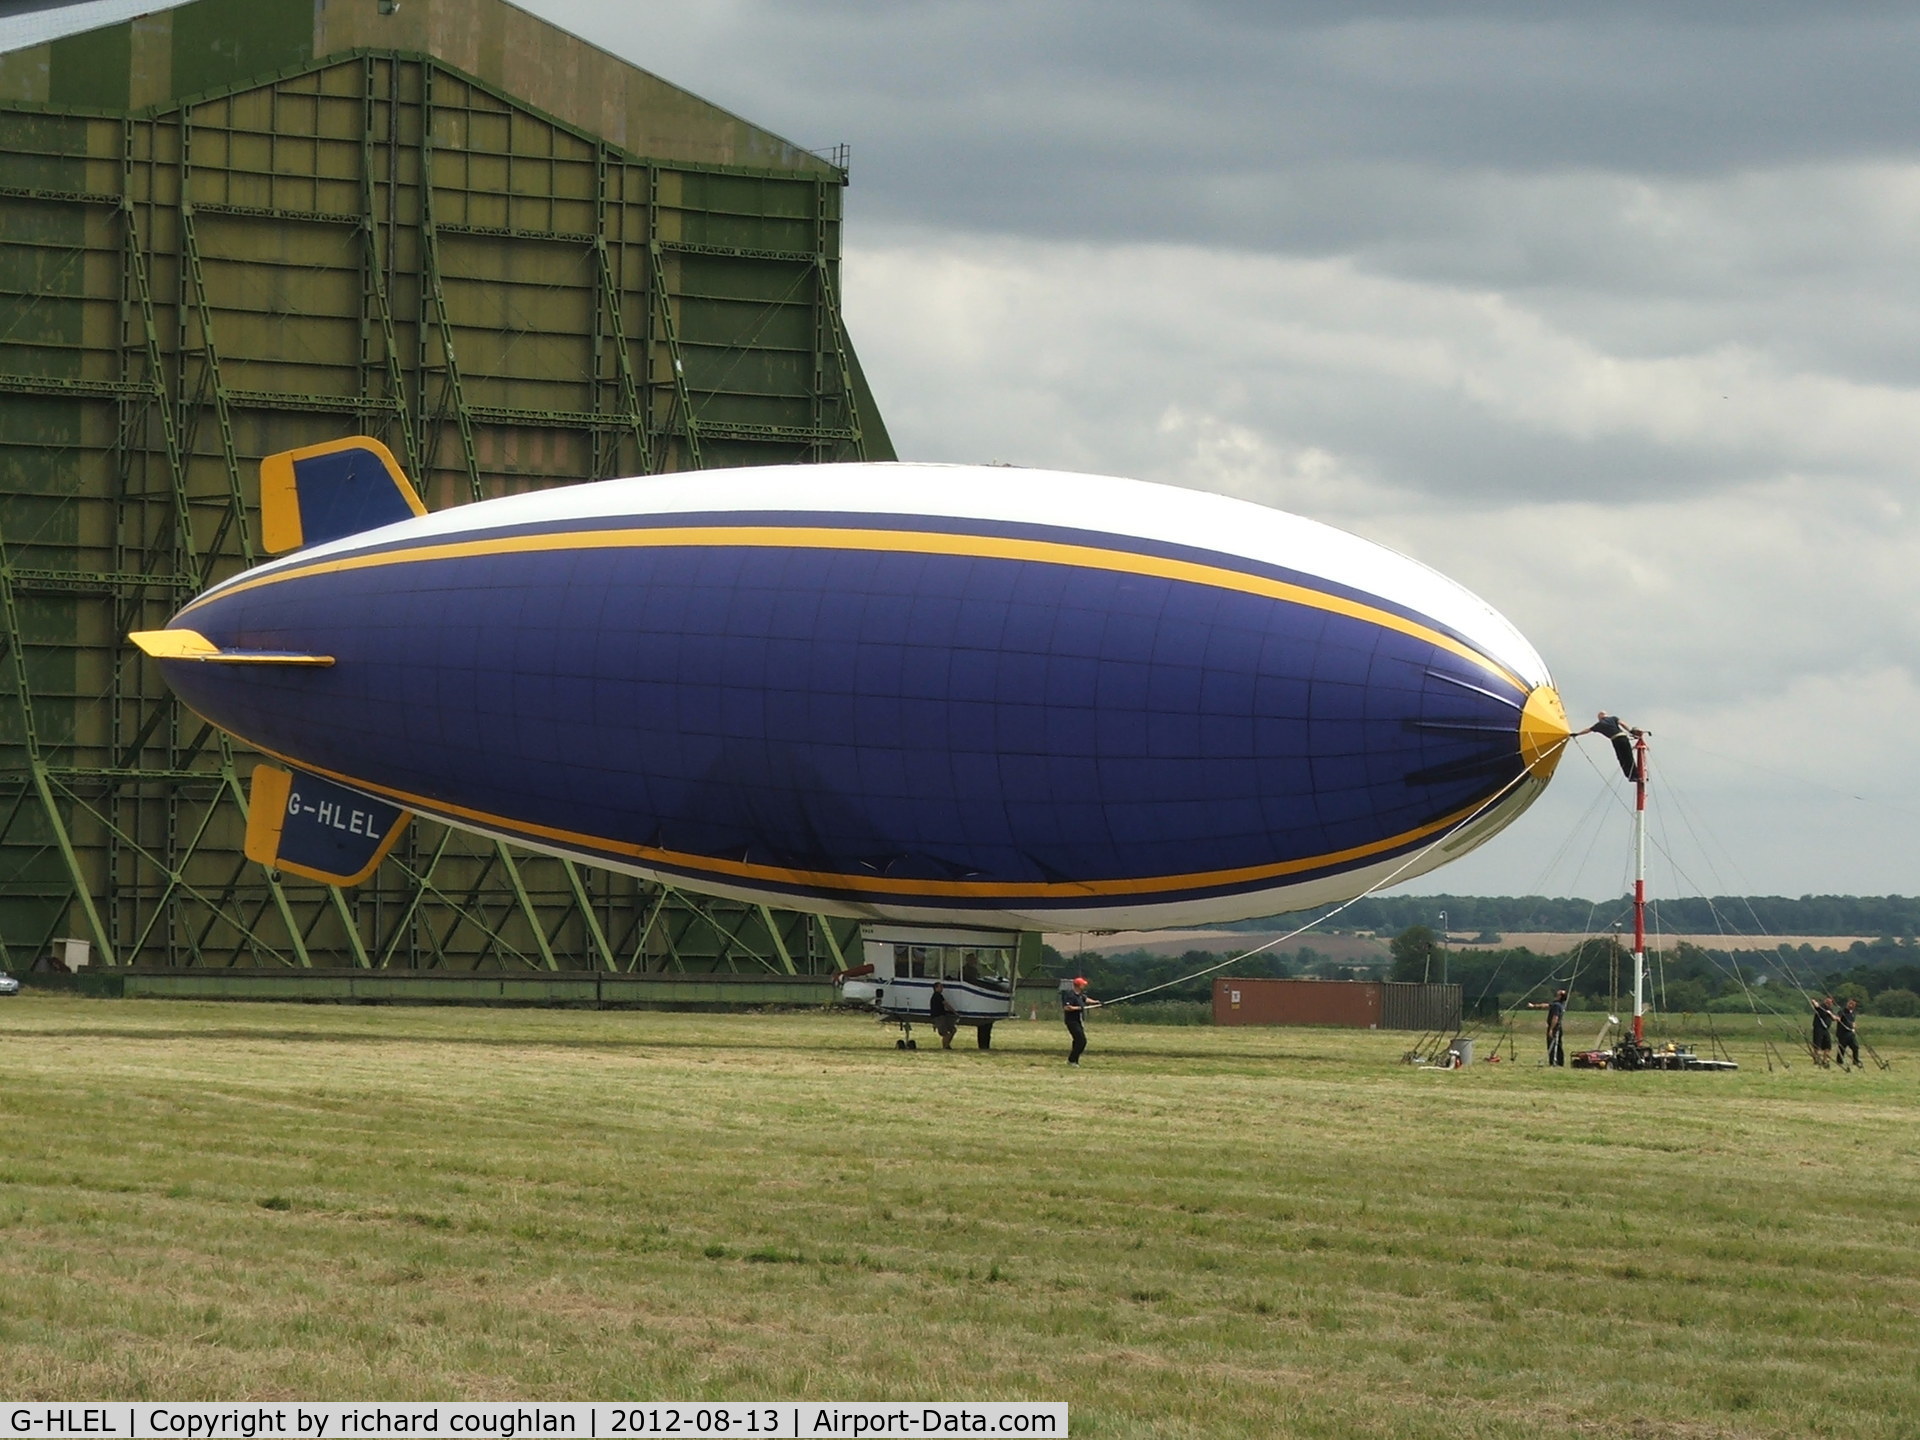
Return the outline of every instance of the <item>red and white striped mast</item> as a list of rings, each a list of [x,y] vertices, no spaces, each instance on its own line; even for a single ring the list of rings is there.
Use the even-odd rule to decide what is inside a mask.
[[[1645,822],[1648,779],[1648,748],[1645,732],[1636,730],[1634,734],[1636,804],[1635,809],[1635,875],[1633,900],[1634,920],[1633,960],[1634,964],[1633,1036],[1636,1046],[1643,1042],[1645,955]]]

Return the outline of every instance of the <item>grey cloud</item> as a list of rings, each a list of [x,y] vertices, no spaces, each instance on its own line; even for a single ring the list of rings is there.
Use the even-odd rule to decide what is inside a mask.
[[[742,3],[704,7],[631,6],[618,0],[537,0],[534,7],[810,146],[852,140],[851,235],[873,235],[901,225],[1084,241],[1163,241],[1282,254],[1346,257],[1382,273],[1501,291],[1631,354],[1736,343],[1771,350],[1785,362],[1902,379],[1920,367],[1920,349],[1902,341],[1920,312],[1909,256],[1920,203],[1874,194],[1875,179],[1920,159],[1909,77],[1920,68],[1920,15],[1901,5],[1793,6],[1658,6],[1416,5],[1020,5],[997,0],[899,5]]]
[[[1871,198],[1826,168],[1920,157],[1909,79],[1920,67],[1920,16],[1904,5],[1686,7],[1487,5],[1020,4],[997,0],[899,5],[742,3],[699,7],[634,6],[622,0],[533,0],[535,8],[809,146],[852,140],[855,182],[847,201],[855,228],[906,224],[1077,240],[1159,240],[1290,254],[1348,256],[1386,272],[1537,295],[1545,307],[1589,293],[1684,296],[1692,306],[1744,290],[1760,313],[1824,271],[1880,266],[1892,310],[1903,306],[1914,213],[1872,213]],[[1843,317],[1825,347],[1841,355],[1858,316]],[[1867,343],[1861,355],[1899,365],[1898,347]]]
[[[1581,167],[1692,172],[1805,159],[1912,154],[1911,77],[1920,61],[1920,17],[1900,6],[1713,8],[1480,6],[1476,7],[1205,6],[981,3],[867,7],[752,4],[715,10],[628,7],[613,0],[540,0],[537,8],[798,139],[829,133],[854,141],[863,183],[926,220],[973,217],[1010,176],[1038,169],[1053,177],[1057,211],[1028,196],[1021,222],[1047,228],[1075,220],[1117,179],[1151,200],[1172,166],[1261,174],[1294,164],[1393,160],[1535,169]],[[1138,228],[1171,222],[1170,212],[1137,215]]]
[[[1715,491],[1779,472],[1904,481],[1920,436],[1920,413],[1897,391],[1829,376],[1802,377],[1756,350],[1709,346],[1676,358],[1623,356],[1495,296],[1370,276],[1352,266],[1224,257],[1198,249],[1152,247],[1051,257],[1043,247],[903,236],[896,251],[857,250],[847,287],[859,331],[879,383],[896,431],[928,458],[973,459],[982,428],[1026,451],[1001,457],[1135,472],[1157,448],[1153,424],[1168,404],[1296,446],[1322,449],[1399,494],[1398,503],[1460,508],[1497,496],[1511,500],[1628,499]],[[946,280],[919,269],[894,280],[888,255],[944,256]],[[957,361],[942,348],[945,335],[965,334],[968,358]],[[928,294],[950,284],[958,297],[946,309]],[[1033,395],[1051,398],[1043,419],[1035,417]]]

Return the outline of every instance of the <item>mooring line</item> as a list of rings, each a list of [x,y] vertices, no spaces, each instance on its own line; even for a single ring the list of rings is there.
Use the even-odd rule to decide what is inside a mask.
[[[1523,770],[1455,826],[1443,832],[1426,846],[1408,856],[1405,861],[1366,890],[1294,930],[1218,963],[1177,978],[1100,1003],[1098,1008],[1125,1003],[1208,975],[1275,947],[1312,930],[1394,882],[1402,873],[1443,843],[1474,822],[1532,775],[1532,768]],[[1572,736],[1558,741],[1551,754],[1570,743]]]

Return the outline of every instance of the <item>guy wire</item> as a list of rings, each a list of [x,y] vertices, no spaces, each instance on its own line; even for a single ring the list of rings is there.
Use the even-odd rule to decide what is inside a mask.
[[[1394,882],[1401,874],[1440,845],[1471,824],[1533,774],[1531,767],[1524,769],[1457,824],[1448,828],[1364,891],[1293,930],[1251,949],[1199,970],[1101,1003],[1103,1007],[1128,1002],[1208,975],[1275,947],[1312,930]],[[1571,736],[1556,743],[1555,752],[1569,743]]]

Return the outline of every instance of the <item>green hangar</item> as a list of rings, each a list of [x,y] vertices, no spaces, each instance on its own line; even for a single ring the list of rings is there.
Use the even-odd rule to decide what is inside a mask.
[[[692,1001],[815,993],[854,943],[854,926],[680,893],[418,824],[370,883],[348,892],[282,879],[242,856],[249,757],[172,700],[153,665],[124,643],[204,587],[261,559],[255,473],[260,456],[357,432],[379,436],[417,479],[430,507],[617,475],[762,463],[893,457],[842,321],[838,272],[846,155],[810,153],[500,0],[97,0],[63,7],[0,6],[0,694],[0,968],[22,971],[51,953],[179,994],[333,977],[332,994],[409,995],[433,977],[448,996],[600,999],[639,991]]]

